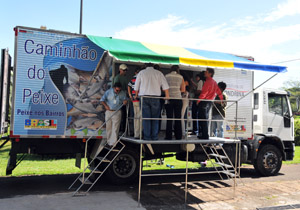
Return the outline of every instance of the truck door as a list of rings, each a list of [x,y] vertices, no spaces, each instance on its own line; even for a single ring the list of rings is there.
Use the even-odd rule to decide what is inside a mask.
[[[282,94],[278,94],[273,92],[269,93],[268,94],[268,103],[267,124],[267,133],[275,135],[279,137],[283,140],[289,140],[293,139],[292,126],[292,116],[290,108],[288,101],[287,96]]]

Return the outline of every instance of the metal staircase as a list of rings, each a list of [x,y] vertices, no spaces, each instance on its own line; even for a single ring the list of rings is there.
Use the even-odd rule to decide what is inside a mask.
[[[78,195],[86,195],[96,183],[108,168],[115,159],[122,151],[125,147],[125,144],[120,141],[122,137],[126,134],[126,129],[122,136],[120,136],[113,146],[109,146],[105,140],[101,140],[101,142],[95,146],[93,151],[91,155],[90,154],[91,160],[86,167],[85,164],[88,159],[87,157],[88,143],[92,136],[86,140],[85,149],[84,165],[84,169],[70,186],[68,189],[70,190],[77,183],[81,183],[78,188],[74,191],[73,196]],[[112,118],[115,113],[123,107],[123,105],[121,105],[108,120],[103,123],[97,130],[99,130]],[[82,192],[79,191],[86,185],[91,185],[88,189]],[[94,177],[97,175],[96,179]],[[127,124],[126,127],[127,129]]]
[[[226,175],[228,179],[234,179],[234,183],[237,177],[238,178],[240,179],[240,171],[236,169],[240,167],[237,167],[241,164],[237,162],[233,164],[223,147],[223,145],[219,144],[208,144],[204,145],[200,144],[208,159],[218,173],[221,179],[223,180],[223,178],[220,174],[225,174]],[[239,156],[236,153],[236,156],[235,160],[239,160],[240,158],[236,157]],[[212,160],[214,159],[215,161]]]
[[[103,157],[96,155],[89,163],[84,169],[83,171],[70,186],[69,189],[71,189],[75,184],[75,183],[79,182],[81,183],[79,187],[74,191],[73,196],[80,195],[86,195],[101,177],[115,159],[121,152],[125,147],[125,144],[122,143],[119,138],[117,142],[111,147],[110,147],[106,144],[103,148],[99,153],[99,154],[103,154]],[[81,188],[86,185],[90,185],[90,187],[86,190],[82,192],[80,192]],[[97,175],[97,178],[93,179],[94,175]],[[90,171],[89,174],[85,174],[89,171]]]

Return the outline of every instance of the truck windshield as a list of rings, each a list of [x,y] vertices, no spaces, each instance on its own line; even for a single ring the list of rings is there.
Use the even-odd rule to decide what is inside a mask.
[[[287,100],[285,95],[280,95],[273,93],[269,93],[268,96],[269,112],[274,113],[278,115],[285,116],[283,115],[288,115],[289,113],[288,109],[288,105]]]

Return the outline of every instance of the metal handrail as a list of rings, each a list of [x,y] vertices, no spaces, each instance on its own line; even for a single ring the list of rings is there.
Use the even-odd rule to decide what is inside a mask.
[[[197,121],[201,121],[201,119],[185,119],[182,117],[180,118],[169,118],[165,119],[159,118],[143,118],[141,119],[148,120],[180,120]],[[177,98],[174,97],[166,99],[169,100],[173,100],[171,99],[182,100],[197,101],[200,99],[189,99]],[[154,98],[158,98],[165,99],[165,97],[154,97],[146,96],[142,96],[140,97]],[[222,100],[203,100],[203,101],[220,102],[218,101],[222,102]],[[225,119],[225,117],[220,114],[222,113],[218,113],[222,116],[223,120],[208,120],[211,121],[224,121]],[[231,102],[238,103],[238,100],[226,100],[227,102]],[[140,117],[126,117],[129,119],[140,119]],[[225,120],[228,121],[232,121],[230,120]],[[240,122],[244,122],[242,121],[237,121]],[[214,104],[213,104],[214,106],[216,105]],[[202,101],[202,99],[200,100]]]
[[[124,106],[123,102],[122,105],[116,109],[112,115],[94,132],[97,133],[105,124],[106,126],[107,121],[111,120],[111,118]],[[93,138],[95,136],[93,135],[91,136],[87,139],[85,143],[86,143],[85,146],[85,151],[84,160],[87,158],[87,147],[89,140]],[[84,173],[86,169],[85,163],[87,162],[85,161],[84,162],[83,172],[83,180],[84,178],[84,174],[86,173]]]
[[[226,119],[221,115],[223,119],[224,120],[214,119],[197,119],[199,118],[193,119],[186,119],[181,116],[181,118],[163,118],[165,119],[159,118],[143,118],[141,114],[140,117],[127,117],[127,119],[140,119],[141,124],[143,120],[160,120],[160,121],[164,120],[168,121],[169,120],[175,120],[173,121],[179,120],[183,120],[187,122],[196,121],[218,122],[235,122],[235,127],[237,127],[238,122],[244,122],[237,119],[239,118],[237,117],[238,113],[238,104],[239,100],[226,100],[226,102],[232,102],[232,104],[228,107],[230,107],[234,104],[236,104],[236,115],[235,119],[232,120]],[[153,98],[169,100],[180,100],[197,101],[201,100],[202,101],[219,102],[221,102],[224,100],[218,100],[212,99],[214,100],[203,99],[185,98],[173,97],[165,98],[167,97],[157,96],[150,96],[146,95],[148,96],[139,96],[141,102],[143,101],[143,98]],[[235,129],[235,137],[237,140],[237,129]],[[142,103],[141,104],[141,112],[142,114],[142,105],[143,107]]]

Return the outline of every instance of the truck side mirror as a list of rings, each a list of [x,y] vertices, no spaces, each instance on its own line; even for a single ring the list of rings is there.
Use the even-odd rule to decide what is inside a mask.
[[[296,103],[297,113],[299,110],[300,99],[299,95],[296,99]]]

